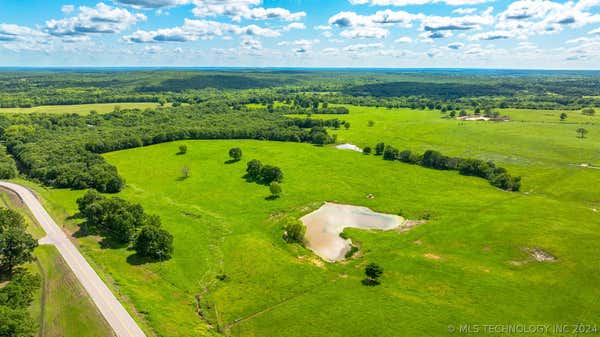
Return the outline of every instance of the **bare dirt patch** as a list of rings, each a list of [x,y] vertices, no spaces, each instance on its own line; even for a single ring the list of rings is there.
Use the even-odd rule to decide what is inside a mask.
[[[433,260],[440,260],[441,258],[440,256],[432,253],[427,253],[423,255],[425,258]]]
[[[535,247],[525,247],[521,249],[529,255],[529,259],[524,260],[520,261],[510,261],[509,263],[512,265],[519,266],[527,264],[531,262],[553,262],[558,259],[550,253],[539,248]]]

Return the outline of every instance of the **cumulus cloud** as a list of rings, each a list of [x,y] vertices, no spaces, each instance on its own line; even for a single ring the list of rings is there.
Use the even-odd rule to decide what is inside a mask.
[[[455,6],[473,5],[477,4],[486,3],[492,0],[350,0],[350,4],[357,5],[369,4],[375,6],[399,6],[422,5],[438,3],[444,3],[448,5]]]
[[[306,27],[303,23],[295,22],[289,24],[283,28],[283,31],[289,31],[295,29],[301,30],[306,29]]]
[[[491,32],[487,32],[476,34],[472,37],[472,39],[477,40],[496,40],[507,39],[513,37],[512,32],[508,31],[489,31]]]
[[[457,17],[443,16],[429,16],[423,19],[421,25],[422,30],[432,32],[441,31],[464,30],[478,29],[482,26],[494,24],[494,17],[490,14],[494,9],[490,7],[481,15],[470,15]]]
[[[382,48],[385,46],[381,43],[372,43],[368,44],[356,44],[347,46],[343,48],[343,51],[348,52],[357,52],[370,49],[377,49]]]
[[[363,38],[382,38],[386,37],[390,32],[386,29],[375,27],[357,27],[357,28],[346,30],[339,34],[343,37],[352,39]]]
[[[146,16],[142,14],[134,14],[125,9],[112,7],[101,2],[97,4],[94,8],[83,6],[79,7],[79,13],[75,16],[63,19],[46,21],[45,27],[45,31],[51,35],[56,36],[72,36],[92,34],[120,33],[138,22],[146,20]]]
[[[286,9],[282,8],[271,8],[255,7],[261,4],[262,0],[193,0],[194,5],[196,6],[193,10],[194,15],[198,17],[223,16],[227,16],[238,23],[241,19],[254,20],[279,19],[287,21],[296,21],[306,16],[306,12],[297,12],[293,13]]]
[[[227,35],[241,35],[265,37],[277,37],[281,35],[279,31],[267,28],[260,27],[256,25],[240,26],[216,21],[185,19],[183,26],[149,31],[139,30],[129,35],[123,37],[124,41],[135,43],[179,42],[202,40],[210,40],[216,37],[227,37]]]
[[[394,42],[399,43],[410,43],[412,42],[412,38],[408,37],[402,37],[395,39]]]
[[[452,13],[463,15],[472,14],[478,10],[475,8],[457,8],[452,11]]]
[[[546,0],[520,0],[512,3],[498,17],[499,21],[496,27],[499,30],[510,31],[512,36],[523,38],[532,35],[554,34],[563,31],[566,27],[578,28],[590,24],[600,22],[600,14],[591,9],[600,4],[597,0],[582,0],[578,2],[568,2],[562,3]]]
[[[181,5],[185,5],[191,3],[191,0],[113,0],[120,4],[129,5],[136,8],[155,9],[169,7],[173,7]]]

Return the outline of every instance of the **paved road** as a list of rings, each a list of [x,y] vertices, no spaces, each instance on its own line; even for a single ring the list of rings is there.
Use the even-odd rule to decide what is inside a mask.
[[[0,181],[0,186],[11,190],[17,193],[30,210],[47,234],[39,243],[54,245],[85,289],[97,307],[118,337],[145,337],[144,333],[126,310],[87,262],[78,250],[61,229],[53,220],[43,207],[34,194],[28,189],[20,185],[8,182]]]

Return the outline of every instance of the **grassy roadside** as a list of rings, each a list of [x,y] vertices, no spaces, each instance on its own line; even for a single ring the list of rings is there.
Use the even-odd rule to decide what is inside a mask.
[[[39,327],[38,337],[107,337],[114,336],[112,330],[98,311],[79,282],[61,257],[56,248],[52,246],[43,245],[37,247],[34,253],[36,260],[26,266],[31,272],[39,274],[42,279],[42,285],[39,292],[31,306],[30,311],[33,317],[38,321]],[[29,211],[21,202],[17,195],[7,190],[0,189],[0,206],[18,210],[25,217],[28,224],[28,231],[37,239],[44,237],[44,231],[37,223]]]

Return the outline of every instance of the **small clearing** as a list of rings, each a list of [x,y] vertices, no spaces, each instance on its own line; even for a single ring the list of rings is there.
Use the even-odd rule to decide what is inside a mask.
[[[343,144],[341,144],[336,146],[337,149],[346,150],[350,150],[363,153],[362,149],[357,146],[353,144],[347,143]]]
[[[351,240],[340,237],[340,233],[346,228],[354,228],[370,230],[391,230],[400,227],[405,221],[402,217],[394,215],[374,212],[368,208],[364,207],[331,203],[327,202],[322,207],[315,211],[302,217],[301,221],[306,225],[307,229],[305,237],[307,241],[307,246],[323,259],[331,262],[343,260],[345,255],[351,249]]]

